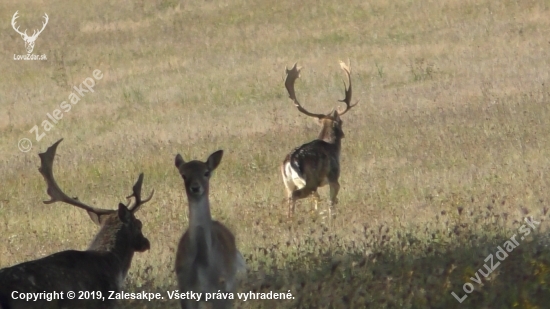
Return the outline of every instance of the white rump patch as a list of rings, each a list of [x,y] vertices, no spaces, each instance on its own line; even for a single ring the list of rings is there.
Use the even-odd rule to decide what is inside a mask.
[[[305,187],[306,183],[305,179],[300,176],[298,172],[293,169],[289,161],[285,165],[285,173],[286,177],[285,181],[288,183],[289,182],[291,183],[299,189],[301,189]]]

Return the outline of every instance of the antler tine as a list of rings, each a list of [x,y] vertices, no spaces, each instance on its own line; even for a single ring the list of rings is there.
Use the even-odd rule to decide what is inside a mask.
[[[128,202],[133,196],[135,199],[135,203],[128,209],[132,212],[136,212],[139,208],[142,205],[150,201],[154,194],[154,188],[148,198],[144,200],[141,200],[141,189],[144,176],[144,175],[145,174],[141,173],[133,187],[133,193],[129,196],[127,196]]]
[[[289,98],[293,100],[294,104],[300,112],[304,113],[305,115],[318,118],[322,118],[326,117],[325,115],[312,113],[303,108],[297,99],[295,93],[294,86],[295,80],[300,77],[300,73],[301,67],[297,67],[297,63],[296,62],[290,71],[286,66],[285,68],[287,76],[285,82],[285,86],[289,94]]]
[[[46,152],[39,154],[41,165],[38,169],[47,184],[47,194],[52,198],[48,201],[43,201],[44,204],[51,204],[57,202],[63,202],[86,210],[92,219],[97,223],[100,215],[108,214],[113,212],[113,210],[98,209],[83,203],[76,198],[72,198],[68,196],[60,189],[53,176],[53,163],[57,147],[63,139],[62,138],[48,148]]]
[[[340,61],[340,65],[342,69],[346,74],[348,81],[349,86],[347,88],[345,81],[343,81],[344,85],[345,93],[345,98],[342,100],[337,100],[340,102],[344,102],[346,105],[346,109],[343,111],[338,110],[339,117],[343,115],[349,110],[353,107],[357,105],[359,101],[352,105],[350,105],[351,100],[352,96],[352,92],[351,73],[351,63],[348,59],[349,65],[350,66],[346,65],[343,61]]]

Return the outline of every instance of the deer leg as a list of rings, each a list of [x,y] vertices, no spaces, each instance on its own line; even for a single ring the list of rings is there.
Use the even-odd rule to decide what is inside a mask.
[[[330,205],[331,207],[336,205],[338,202],[337,196],[340,188],[339,182],[336,180],[329,183],[330,189]]]
[[[176,271],[179,290],[180,292],[184,293],[188,291],[198,290],[198,275],[196,269],[191,269],[192,266],[188,263],[181,265],[176,265]],[[200,305],[199,306],[200,302],[192,299],[180,299],[180,305],[181,309],[199,309]]]
[[[295,205],[295,201],[293,198],[293,191],[297,188],[292,185],[285,182],[285,186],[287,193],[288,213],[288,218],[292,217],[292,213],[294,212]]]
[[[319,194],[318,194],[317,190],[313,191],[312,190],[312,195],[314,202],[315,211],[319,210],[318,209],[318,203],[319,203],[321,199]]]
[[[293,191],[292,194],[291,201],[292,199],[292,211],[294,211],[294,207],[296,200],[306,198],[315,190],[310,188],[305,187],[298,190]]]
[[[288,211],[288,218],[291,218],[294,212],[295,208],[295,200],[293,197],[293,191],[287,188],[287,193]]]
[[[295,199],[293,199],[293,192],[298,188],[292,179],[286,176],[283,166],[282,170],[283,180],[285,187],[287,195],[288,211],[288,218],[292,217],[293,211],[294,213],[295,203]]]
[[[289,198],[288,203],[288,218],[291,218],[294,212],[295,206],[295,201],[291,198]]]

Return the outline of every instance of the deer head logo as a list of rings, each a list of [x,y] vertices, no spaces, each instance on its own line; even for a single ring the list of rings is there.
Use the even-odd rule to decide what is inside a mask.
[[[32,35],[30,36],[27,35],[26,30],[23,32],[19,31],[19,27],[16,27],[16,19],[19,18],[18,13],[18,11],[16,11],[12,18],[11,24],[14,30],[21,35],[21,36],[25,42],[25,47],[27,51],[28,54],[32,53],[33,49],[34,49],[35,41],[40,34],[44,29],[48,22],[49,18],[47,14],[44,15],[45,21],[43,24],[42,29],[37,32],[37,30],[34,30]]]

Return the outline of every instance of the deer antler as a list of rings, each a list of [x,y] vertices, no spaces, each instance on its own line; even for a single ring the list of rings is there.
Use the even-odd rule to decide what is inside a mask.
[[[297,67],[297,63],[296,62],[290,71],[287,67],[285,67],[287,76],[285,82],[285,86],[289,94],[289,98],[293,100],[294,104],[298,109],[301,112],[308,116],[315,117],[321,119],[327,116],[323,114],[318,114],[312,113],[303,108],[297,99],[295,94],[294,85],[295,80],[300,77],[300,73],[301,67]]]
[[[133,191],[132,195],[126,197],[128,201],[128,203],[127,207],[129,206],[131,198],[134,197],[135,199],[135,203],[131,206],[129,208],[130,211],[134,213],[138,210],[140,206],[150,201],[154,194],[154,188],[152,191],[150,195],[147,199],[143,200],[141,200],[141,188],[144,176],[144,175],[145,174],[141,173],[133,187]]]
[[[346,105],[346,109],[343,111],[338,110],[339,117],[343,115],[349,110],[358,104],[359,101],[352,105],[350,105],[352,95],[351,72],[351,65],[350,61],[348,59],[349,65],[350,66],[346,65],[343,61],[340,61],[340,65],[342,69],[346,73],[348,80],[349,87],[346,87],[346,83],[343,80],[345,92],[345,97],[343,100],[339,100],[339,102],[344,102]]]
[[[47,184],[47,193],[52,199],[48,201],[43,201],[44,204],[51,204],[57,202],[63,202],[86,210],[91,218],[96,224],[100,225],[99,217],[103,215],[109,214],[114,212],[114,210],[108,210],[96,208],[83,203],[76,197],[72,198],[66,195],[59,187],[54,178],[52,168],[57,146],[64,139],[62,138],[48,148],[46,152],[42,153],[39,153],[41,164],[39,171]]]
[[[27,33],[26,35],[26,29],[25,32],[23,33],[19,31],[19,27],[16,28],[16,19],[19,18],[18,13],[18,11],[16,11],[13,16],[12,19],[11,24],[14,30],[22,36],[28,37]]]

